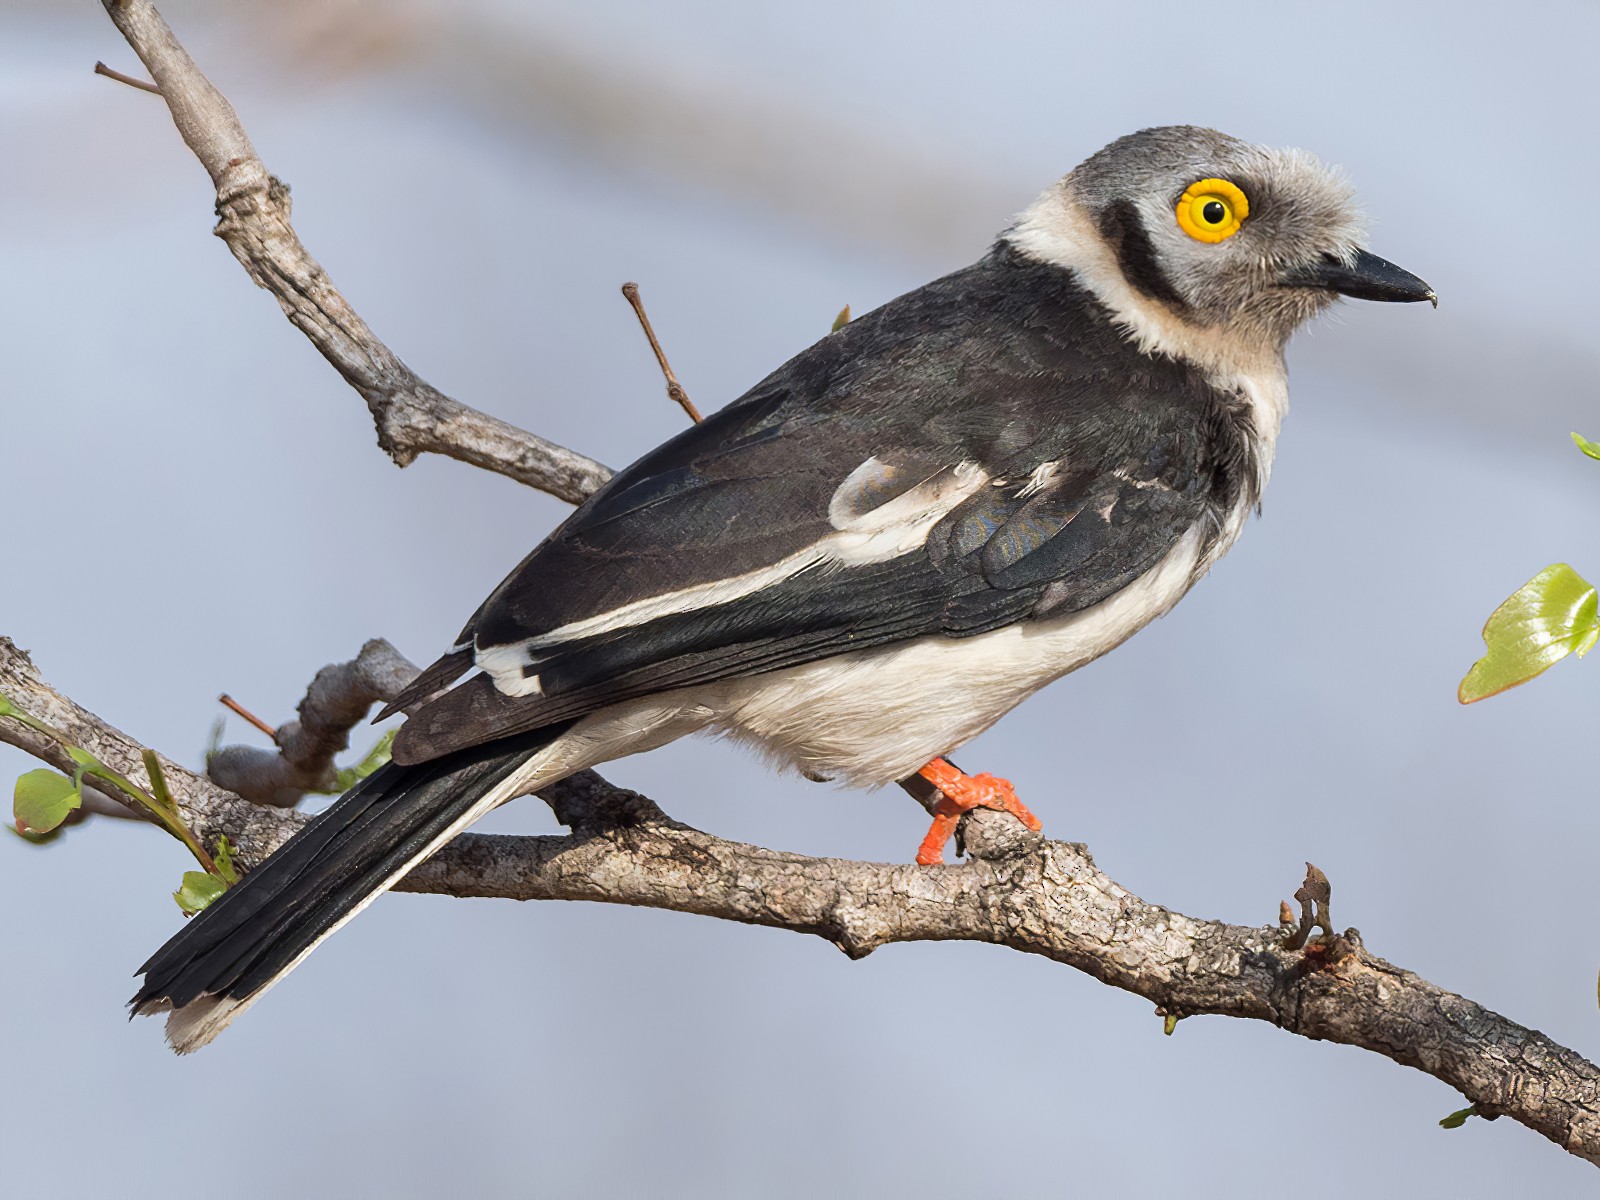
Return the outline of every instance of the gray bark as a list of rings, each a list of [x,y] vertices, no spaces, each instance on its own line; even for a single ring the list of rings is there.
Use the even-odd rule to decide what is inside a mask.
[[[611,476],[605,466],[454,400],[421,379],[371,331],[305,249],[291,224],[289,188],[269,173],[257,155],[231,104],[196,66],[153,5],[143,0],[104,0],[108,14],[150,72],[182,138],[207,170],[215,187],[219,222],[215,229],[254,281],[274,296],[288,318],[366,401],[375,423],[379,445],[402,467],[422,453],[439,453],[509,477],[575,504]]]

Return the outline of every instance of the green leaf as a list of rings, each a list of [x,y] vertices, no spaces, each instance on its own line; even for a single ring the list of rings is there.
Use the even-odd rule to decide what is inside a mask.
[[[846,304],[839,312],[833,322],[831,328],[831,332],[837,332],[851,321],[851,309],[849,304]]]
[[[1581,452],[1593,459],[1600,460],[1600,444],[1589,440],[1576,432],[1572,432],[1571,437]]]
[[[1461,1128],[1470,1117],[1477,1115],[1477,1106],[1473,1105],[1452,1113],[1438,1122],[1441,1128],[1452,1129]]]
[[[50,769],[37,769],[19,777],[15,785],[13,810],[16,830],[23,834],[46,834],[57,828],[82,801],[81,787],[78,782]]]
[[[218,840],[214,857],[218,875],[227,885],[231,886],[239,881],[239,876],[233,862],[234,849],[226,835],[221,835]]]
[[[1600,593],[1566,564],[1554,564],[1539,573],[1498,607],[1488,620],[1482,634],[1489,652],[1474,664],[1459,686],[1458,697],[1462,704],[1475,702],[1528,681],[1573,652],[1582,657],[1600,638]]]
[[[208,906],[227,890],[227,884],[220,877],[201,871],[184,872],[179,890],[172,894],[174,899],[186,915],[194,915]]]
[[[393,742],[397,731],[392,730],[385,733],[370,752],[358,763],[353,767],[340,770],[336,775],[335,791],[339,794],[347,791],[366,778],[390,761]]]
[[[18,711],[10,701],[2,694],[0,694],[0,716],[13,716],[17,715]]]
[[[20,831],[13,826],[0,827],[17,839],[31,845],[46,845],[58,839],[62,835],[61,827],[44,834]]]
[[[1163,1031],[1166,1036],[1171,1036],[1174,1032],[1180,1018],[1175,1014],[1169,1013],[1164,1016],[1164,1022]]]

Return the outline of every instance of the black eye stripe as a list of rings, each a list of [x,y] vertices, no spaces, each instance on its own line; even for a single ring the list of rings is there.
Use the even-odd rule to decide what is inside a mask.
[[[1188,304],[1162,270],[1153,245],[1135,206],[1130,200],[1121,199],[1108,206],[1098,217],[1099,230],[1114,250],[1123,274],[1136,289],[1179,310],[1187,308]]]

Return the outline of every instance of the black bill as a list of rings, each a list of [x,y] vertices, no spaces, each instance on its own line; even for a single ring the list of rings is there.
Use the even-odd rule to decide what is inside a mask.
[[[1284,277],[1285,286],[1322,288],[1353,298],[1390,302],[1430,302],[1437,308],[1437,295],[1425,281],[1392,263],[1362,249],[1348,265],[1330,257],[1319,263]]]

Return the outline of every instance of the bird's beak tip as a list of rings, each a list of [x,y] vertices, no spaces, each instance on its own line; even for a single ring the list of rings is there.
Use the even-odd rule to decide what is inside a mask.
[[[1359,250],[1351,262],[1346,263],[1329,256],[1324,261],[1302,269],[1284,280],[1287,285],[1324,289],[1349,297],[1384,302],[1418,302],[1426,300],[1437,308],[1437,296],[1433,288],[1417,276],[1365,250]]]

